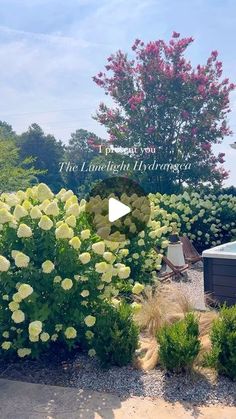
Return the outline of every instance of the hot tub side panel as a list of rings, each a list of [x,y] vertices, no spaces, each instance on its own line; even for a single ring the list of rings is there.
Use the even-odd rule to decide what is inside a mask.
[[[205,292],[213,294],[213,296],[220,304],[225,302],[229,305],[236,304],[236,259],[212,258],[204,258],[204,286]]]

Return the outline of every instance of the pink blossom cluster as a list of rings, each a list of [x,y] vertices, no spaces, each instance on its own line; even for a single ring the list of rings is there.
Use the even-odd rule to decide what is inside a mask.
[[[227,122],[227,117],[230,110],[229,96],[236,86],[226,78],[222,79],[223,69],[222,63],[218,58],[218,52],[213,50],[205,64],[193,67],[185,55],[186,50],[193,41],[193,37],[181,38],[179,32],[174,32],[169,42],[161,40],[145,43],[139,39],[135,40],[132,49],[134,56],[130,60],[126,53],[120,51],[110,56],[104,72],[99,72],[94,78],[95,83],[103,88],[106,94],[111,96],[116,105],[116,109],[111,109],[101,103],[96,116],[97,120],[107,128],[112,141],[118,144],[131,142],[127,146],[135,146],[135,141],[140,138],[148,144],[153,143],[160,148],[165,144],[162,155],[169,153],[169,157],[173,155],[173,148],[187,156],[191,152],[193,156],[198,155],[199,159],[205,159],[214,170],[218,170],[216,164],[224,162],[223,156],[213,157],[212,144],[220,143],[224,137],[232,134]],[[222,169],[219,173],[226,176]]]

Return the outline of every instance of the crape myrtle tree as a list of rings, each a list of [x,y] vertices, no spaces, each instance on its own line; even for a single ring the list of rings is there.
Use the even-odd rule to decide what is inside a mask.
[[[116,146],[129,147],[156,147],[156,154],[142,156],[138,152],[135,157],[136,161],[145,159],[145,163],[152,163],[154,159],[160,164],[171,163],[188,164],[176,172],[160,170],[152,171],[143,173],[143,181],[149,191],[172,192],[181,191],[183,185],[199,187],[203,185],[219,187],[228,174],[223,168],[224,154],[215,155],[212,145],[222,142],[225,136],[232,134],[227,122],[227,116],[230,111],[229,102],[229,94],[235,87],[229,80],[222,78],[222,63],[218,59],[218,51],[213,51],[205,64],[194,67],[185,57],[186,50],[193,41],[192,37],[181,39],[179,33],[174,32],[169,42],[161,40],[145,43],[137,39],[132,47],[134,57],[130,59],[124,52],[120,51],[110,56],[104,71],[95,76],[94,80],[114,101],[115,107],[111,108],[101,103],[95,117],[100,123],[106,127],[110,137],[110,141]]]

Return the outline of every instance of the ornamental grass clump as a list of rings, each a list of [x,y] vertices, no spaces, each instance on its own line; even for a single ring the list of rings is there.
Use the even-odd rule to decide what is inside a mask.
[[[147,286],[142,294],[136,298],[140,301],[141,308],[135,316],[135,319],[142,330],[150,336],[155,337],[160,328],[166,324],[172,324],[172,323],[183,319],[186,313],[192,311],[192,305],[186,296],[173,284],[169,285],[165,284],[166,285],[160,285],[153,289],[151,286]]]
[[[193,313],[188,313],[183,320],[180,321],[171,325],[166,325],[161,328],[157,335],[157,339],[159,344],[159,352],[160,362],[167,370],[178,373],[185,370],[189,370],[192,366],[200,350],[199,329],[198,322]]]
[[[193,307],[188,297],[180,291],[176,285],[172,284],[171,285],[163,284],[154,289],[151,287],[146,287],[141,296],[136,296],[139,302],[140,309],[135,314],[135,320],[143,333],[140,338],[140,342],[139,355],[136,361],[137,367],[144,370],[150,370],[154,368],[160,363],[159,352],[159,344],[156,337],[161,328],[165,325],[171,325],[184,319],[186,314],[193,311]],[[210,331],[213,323],[218,317],[218,312],[214,310],[208,310],[204,312],[195,312],[197,317],[199,326],[200,350],[197,357],[194,362],[194,365],[201,366],[205,363],[205,357],[206,353],[211,351]]]
[[[216,368],[220,374],[224,374],[234,380],[236,379],[236,305],[229,308],[225,306],[221,309],[219,318],[213,323],[212,330],[210,336],[212,344],[212,350],[209,356],[207,356],[207,364]]]
[[[123,244],[103,241],[90,231],[85,212],[85,200],[79,201],[72,191],[61,190],[56,196],[44,183],[26,190],[8,194],[4,192],[0,197],[0,354],[37,357],[48,349],[56,342],[69,349],[79,344],[88,347],[90,356],[95,355],[95,351],[91,344],[91,337],[104,301],[108,303],[119,294],[118,284],[120,280],[129,281],[130,268],[122,262],[122,256],[119,251]]]

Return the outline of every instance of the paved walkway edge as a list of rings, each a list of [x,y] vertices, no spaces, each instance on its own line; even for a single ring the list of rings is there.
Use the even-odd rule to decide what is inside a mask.
[[[92,391],[73,388],[52,386],[0,379],[0,419],[77,419],[81,418],[86,419],[110,419],[114,418],[121,419],[128,419],[132,418],[139,419],[186,419],[191,418],[198,419],[236,419],[236,407],[219,406],[203,407],[195,406],[187,404],[176,403],[172,404],[161,399],[156,399],[133,397],[122,399],[113,394],[96,392]]]

